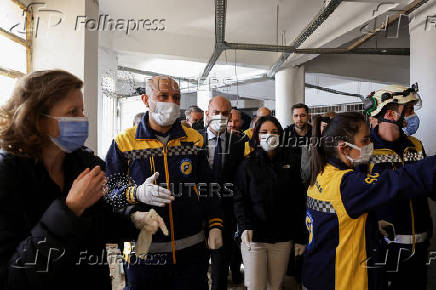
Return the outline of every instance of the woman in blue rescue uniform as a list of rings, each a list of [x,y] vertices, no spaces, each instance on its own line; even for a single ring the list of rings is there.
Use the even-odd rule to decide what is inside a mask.
[[[309,241],[303,267],[303,286],[309,290],[321,290],[338,289],[345,290],[360,289],[383,289],[384,283],[377,270],[371,268],[375,258],[371,254],[376,245],[377,224],[368,213],[381,205],[394,199],[406,199],[417,196],[434,195],[436,188],[435,180],[436,174],[436,156],[428,157],[416,163],[405,166],[396,170],[387,170],[379,174],[366,174],[366,165],[372,155],[373,147],[370,141],[370,132],[363,115],[356,113],[340,113],[333,119],[321,135],[318,129],[314,134],[321,142],[312,148],[313,152],[311,184],[307,193],[307,205],[306,226],[309,232]]]

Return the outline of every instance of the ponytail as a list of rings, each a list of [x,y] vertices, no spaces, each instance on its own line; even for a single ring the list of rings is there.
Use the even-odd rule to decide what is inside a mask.
[[[338,141],[346,141],[354,144],[354,137],[359,131],[361,126],[366,123],[365,118],[362,114],[355,112],[347,112],[338,114],[333,118],[321,135],[321,117],[315,115],[314,119],[312,133],[312,139],[316,141],[316,143],[311,145],[311,152],[312,156],[310,185],[314,185],[319,174],[323,172],[325,166],[328,160],[333,158],[337,158],[337,148]]]
[[[317,115],[312,118],[312,137],[311,141],[315,139],[315,144],[310,143],[311,163],[311,168],[310,185],[314,185],[317,177],[319,173],[322,173],[326,163],[325,154],[322,145],[317,143],[321,140],[321,116]]]

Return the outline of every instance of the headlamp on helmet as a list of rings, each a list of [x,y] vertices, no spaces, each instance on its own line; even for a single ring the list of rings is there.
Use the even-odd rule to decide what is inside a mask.
[[[419,90],[417,82],[409,88],[398,86],[390,86],[371,93],[368,97],[363,100],[363,106],[368,116],[375,116],[382,110],[384,106],[392,102],[400,104],[406,104],[410,102],[414,102],[415,110],[419,110],[422,106],[422,102],[421,98],[418,93]]]

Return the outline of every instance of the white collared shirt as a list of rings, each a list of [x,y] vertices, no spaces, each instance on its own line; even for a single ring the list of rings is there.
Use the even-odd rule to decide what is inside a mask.
[[[216,144],[216,135],[208,128],[207,127],[208,147],[208,161],[211,169],[212,168],[213,170],[214,157]],[[219,138],[221,142],[221,147],[222,153],[224,153],[226,146],[226,134],[224,131],[219,137]],[[222,163],[224,158],[224,154],[222,154]]]

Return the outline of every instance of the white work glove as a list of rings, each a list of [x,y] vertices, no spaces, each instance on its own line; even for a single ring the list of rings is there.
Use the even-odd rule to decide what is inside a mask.
[[[136,193],[136,197],[139,201],[150,205],[162,207],[170,203],[174,200],[174,196],[172,196],[170,190],[154,184],[160,175],[156,171],[153,175],[146,179],[144,183],[137,187]]]
[[[244,230],[241,237],[242,243],[244,243],[247,247],[250,252],[251,249],[251,245],[253,233],[253,230]]]
[[[136,228],[141,230],[137,240],[135,244],[135,254],[137,257],[144,258],[147,254],[151,244],[152,240],[152,235],[156,233],[159,228],[160,228],[164,235],[168,237],[168,230],[163,220],[153,208],[148,212],[135,212],[132,214],[130,216]]]
[[[299,256],[304,254],[306,247],[304,244],[300,244],[296,243],[295,242],[294,247],[295,256]]]
[[[209,230],[208,247],[213,250],[221,248],[223,245],[222,234],[221,229],[216,228],[212,228],[214,229]]]

